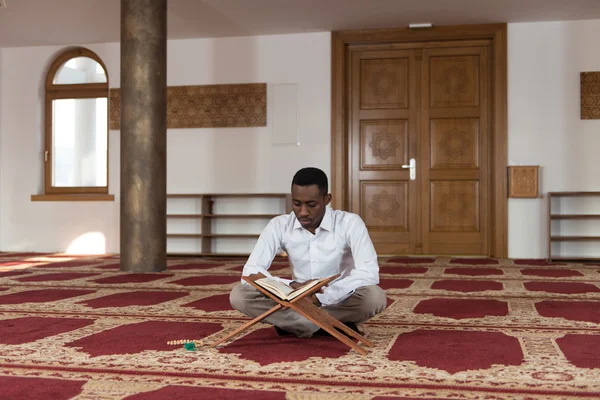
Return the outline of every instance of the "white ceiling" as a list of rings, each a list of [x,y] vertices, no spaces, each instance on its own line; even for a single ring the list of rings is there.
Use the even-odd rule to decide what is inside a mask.
[[[447,25],[481,23],[549,21],[554,20],[600,19],[600,0],[168,0],[168,39],[278,34],[368,28],[404,27],[411,22],[430,22],[436,25]],[[118,42],[120,38],[120,0],[6,0],[8,8],[0,8],[0,47],[13,47],[47,45],[66,45],[105,42]]]

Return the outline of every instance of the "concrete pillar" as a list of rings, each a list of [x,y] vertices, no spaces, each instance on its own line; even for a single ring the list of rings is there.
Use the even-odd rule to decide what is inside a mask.
[[[120,237],[121,271],[152,272],[166,270],[166,112],[167,0],[121,0],[121,147],[120,152],[121,180]]]

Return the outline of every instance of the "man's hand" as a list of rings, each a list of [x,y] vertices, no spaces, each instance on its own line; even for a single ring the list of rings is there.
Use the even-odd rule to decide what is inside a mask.
[[[307,284],[312,281],[308,281],[303,283],[293,281],[288,285],[292,288],[296,290]],[[312,303],[319,307],[321,306],[321,302],[317,299],[316,293],[314,293],[309,297]],[[324,293],[323,288],[322,286],[317,293]]]
[[[304,284],[305,283],[301,283],[294,281],[293,281],[288,285],[292,288],[296,290],[297,289],[303,286]]]
[[[292,288],[296,290],[312,281],[313,280],[302,283],[293,281],[288,285]],[[319,287],[318,293],[324,293],[324,286],[320,288]]]
[[[316,294],[312,294],[310,297],[310,299],[313,303],[314,304],[318,307],[322,306],[321,305],[321,303],[317,297]]]

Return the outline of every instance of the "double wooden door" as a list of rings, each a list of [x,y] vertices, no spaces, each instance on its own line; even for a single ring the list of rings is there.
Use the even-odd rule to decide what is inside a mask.
[[[379,254],[426,254],[489,255],[490,162],[490,45],[485,40],[456,42],[449,41],[410,43],[394,45],[362,45],[349,48],[347,53],[348,177],[348,208],[363,217]]]

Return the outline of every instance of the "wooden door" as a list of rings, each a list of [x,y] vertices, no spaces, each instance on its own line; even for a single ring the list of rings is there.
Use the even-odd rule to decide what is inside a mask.
[[[349,170],[350,194],[349,209],[363,217],[379,254],[411,253],[415,251],[417,236],[417,192],[416,179],[410,180],[410,170],[403,167],[408,164],[417,151],[417,91],[418,81],[415,75],[415,50],[353,51],[350,67],[351,87],[349,103],[350,133],[349,159],[351,166]]]
[[[486,255],[489,250],[489,108],[490,104],[488,47],[480,41],[467,43],[445,42],[405,43],[393,46],[364,45],[350,50],[348,69],[348,178],[349,186],[348,209],[363,217],[379,255],[409,254]],[[413,158],[416,168],[408,168]]]
[[[422,182],[421,211],[423,226],[423,252],[427,254],[480,255],[489,255],[488,243],[489,237],[489,184],[490,178],[489,157],[489,63],[487,46],[452,47],[424,48],[422,60],[420,141],[421,149],[419,153],[420,169],[419,178]]]

